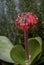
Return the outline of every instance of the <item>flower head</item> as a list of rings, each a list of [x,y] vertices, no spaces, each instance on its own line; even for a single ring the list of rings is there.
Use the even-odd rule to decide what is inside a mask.
[[[34,13],[28,12],[23,13],[25,12],[22,13],[17,15],[17,17],[15,21],[15,25],[19,28],[23,30],[23,31],[28,29],[29,27],[34,25],[38,23],[38,18],[34,15],[32,14]]]

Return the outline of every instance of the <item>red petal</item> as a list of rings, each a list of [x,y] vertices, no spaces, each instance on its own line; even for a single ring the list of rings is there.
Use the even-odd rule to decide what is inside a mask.
[[[30,23],[33,25],[34,21],[34,16],[32,15],[30,15],[29,18]]]

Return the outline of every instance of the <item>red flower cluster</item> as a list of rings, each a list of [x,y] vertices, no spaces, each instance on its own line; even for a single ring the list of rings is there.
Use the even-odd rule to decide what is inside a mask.
[[[30,12],[26,12],[24,13],[18,14],[16,20],[15,21],[15,25],[19,28],[23,30],[23,31],[28,29],[29,27],[33,25],[34,27],[38,22],[38,18]]]

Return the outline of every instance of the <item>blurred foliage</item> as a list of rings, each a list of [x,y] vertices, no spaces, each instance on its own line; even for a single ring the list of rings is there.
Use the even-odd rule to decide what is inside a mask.
[[[14,21],[16,17],[16,15],[18,12],[19,11],[15,10],[16,6],[15,5],[15,0],[0,0],[0,36],[3,35],[3,36],[7,36],[13,43],[14,44],[22,44],[24,42],[23,38],[24,40],[23,36],[23,32],[20,30],[18,30],[14,24]],[[38,22],[37,26],[35,30],[33,27],[29,29],[29,33],[28,31],[29,37],[28,35],[29,38],[39,36],[42,38],[43,42],[43,48],[42,46],[43,49],[42,56],[44,56],[44,0],[19,0],[21,1],[17,0],[19,1],[19,8],[21,12],[25,12],[30,11],[37,15],[39,19],[39,24]],[[17,7],[18,7],[18,6],[17,5]]]

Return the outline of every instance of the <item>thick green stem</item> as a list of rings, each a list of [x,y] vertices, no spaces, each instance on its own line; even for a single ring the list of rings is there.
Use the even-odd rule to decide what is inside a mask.
[[[24,33],[24,38],[25,50],[26,60],[29,60],[29,56],[28,49],[28,30],[25,30]]]

